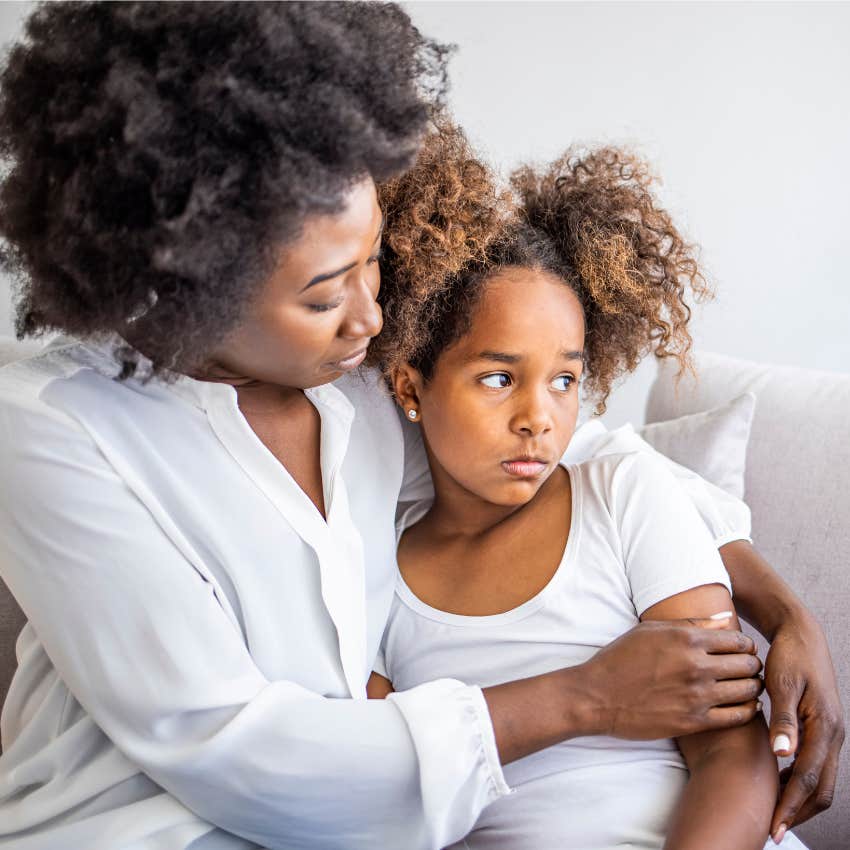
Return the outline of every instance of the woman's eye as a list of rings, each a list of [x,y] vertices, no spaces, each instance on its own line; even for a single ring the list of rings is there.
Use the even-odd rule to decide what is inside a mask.
[[[379,249],[376,253],[368,259],[367,264],[373,265],[381,260],[383,256],[383,250]]]
[[[342,302],[338,301],[326,304],[308,304],[307,306],[309,310],[320,313],[329,311],[339,307]]]
[[[481,383],[488,387],[501,389],[509,386],[511,382],[510,376],[505,373],[493,373],[495,374],[488,375],[480,379]]]
[[[561,375],[553,380],[552,385],[554,388],[560,391],[567,391],[572,383],[574,382],[574,378],[570,375]]]

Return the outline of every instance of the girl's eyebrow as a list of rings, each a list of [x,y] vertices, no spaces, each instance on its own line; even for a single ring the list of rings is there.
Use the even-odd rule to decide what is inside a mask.
[[[502,352],[485,350],[469,356],[466,361],[471,362],[481,360],[487,360],[504,363],[513,364],[520,362],[522,359],[522,355],[515,355]]]
[[[520,362],[523,358],[519,355],[496,351],[485,350],[471,355],[467,358],[467,362],[473,362],[479,360],[486,360],[504,363],[513,364]],[[560,353],[561,359],[583,361],[584,357],[584,352],[580,350],[565,350]]]

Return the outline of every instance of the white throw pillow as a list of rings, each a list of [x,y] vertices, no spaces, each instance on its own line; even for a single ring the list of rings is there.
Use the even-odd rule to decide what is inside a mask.
[[[748,392],[725,404],[707,411],[683,416],[676,419],[646,425],[639,433],[653,448],[678,463],[696,472],[707,480],[738,498],[743,498],[747,448],[756,400],[755,394]]]

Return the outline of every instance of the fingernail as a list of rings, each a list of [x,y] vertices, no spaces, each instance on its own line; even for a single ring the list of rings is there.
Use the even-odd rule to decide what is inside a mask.
[[[733,616],[731,611],[725,611],[714,614],[709,617],[710,620],[718,620],[729,619]]]
[[[783,822],[778,828],[772,838],[775,844],[780,844],[783,839],[788,827]]]
[[[773,751],[776,755],[782,751],[790,751],[790,738],[784,734],[779,734],[774,738],[772,746]]]
[[[763,710],[763,704],[761,700],[757,700],[756,711],[758,712],[762,712]]]

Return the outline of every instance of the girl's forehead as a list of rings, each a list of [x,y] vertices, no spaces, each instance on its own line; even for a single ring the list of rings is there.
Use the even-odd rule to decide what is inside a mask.
[[[549,273],[537,270],[512,267],[499,272],[485,283],[482,295],[474,311],[468,332],[460,342],[463,349],[495,350],[493,346],[508,353],[511,348],[517,353],[531,349],[550,349],[577,351],[583,350],[585,326],[583,311],[577,296],[564,281]]]

